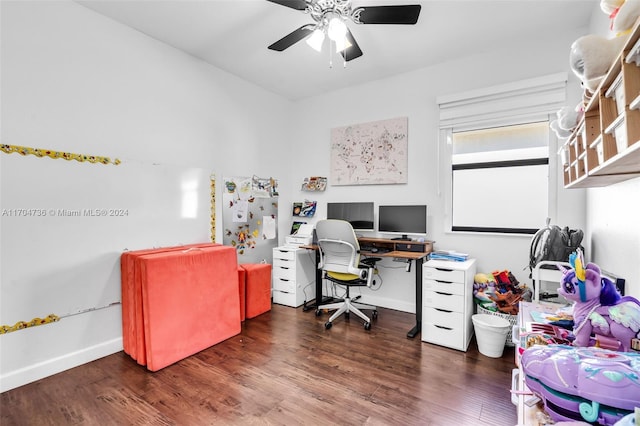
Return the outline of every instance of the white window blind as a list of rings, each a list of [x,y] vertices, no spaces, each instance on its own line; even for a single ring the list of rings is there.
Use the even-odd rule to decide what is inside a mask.
[[[438,97],[441,141],[441,153],[448,153],[443,164],[447,164],[452,173],[446,178],[449,187],[446,192],[448,228],[454,231],[487,232],[529,234],[542,226],[555,208],[555,172],[549,168],[548,152],[555,152],[552,132],[548,128],[549,117],[566,104],[567,73],[559,73],[461,93]],[[479,208],[483,201],[491,200],[493,208]],[[529,134],[533,129],[536,135],[534,145]],[[534,150],[536,155],[530,155]]]
[[[554,74],[456,94],[442,96],[437,98],[440,114],[440,129],[450,128],[454,131],[470,130],[547,120],[550,113],[554,113],[566,104],[566,91],[567,73]]]

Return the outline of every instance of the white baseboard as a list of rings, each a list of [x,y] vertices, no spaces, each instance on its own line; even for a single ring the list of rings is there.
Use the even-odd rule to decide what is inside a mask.
[[[374,295],[368,294],[363,294],[361,298],[357,302],[373,305],[377,307],[386,308],[409,313],[415,313],[415,303],[409,303],[395,299],[391,299],[382,297],[378,297]]]
[[[55,358],[19,369],[0,376],[0,393],[13,389],[72,368],[123,350],[123,342],[122,337],[115,339]]]
[[[369,292],[365,294],[359,294],[356,292],[351,294],[352,297],[361,296],[361,297],[358,301],[361,303],[373,305],[377,307],[386,308],[395,310],[403,312],[411,313],[415,314],[416,310],[415,303],[401,300],[378,296]],[[328,295],[323,293],[324,296],[330,296]]]

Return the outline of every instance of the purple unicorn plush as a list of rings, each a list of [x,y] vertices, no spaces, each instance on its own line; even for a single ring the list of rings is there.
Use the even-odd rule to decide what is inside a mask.
[[[631,340],[636,337],[640,337],[640,302],[633,297],[628,296],[622,297],[611,280],[601,276],[600,268],[596,264],[588,263],[585,269],[582,253],[579,249],[570,256],[571,269],[560,267],[563,273],[558,292],[568,300],[575,302],[573,310],[574,322],[574,346],[586,347],[590,346],[592,334],[619,341],[619,350],[627,352],[631,350]]]

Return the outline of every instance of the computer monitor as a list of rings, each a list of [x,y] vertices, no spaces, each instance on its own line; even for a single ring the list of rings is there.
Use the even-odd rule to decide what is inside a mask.
[[[378,233],[400,234],[402,236],[396,239],[408,240],[410,235],[417,235],[426,236],[427,232],[427,205],[390,205],[384,206],[380,205],[378,211]]]
[[[374,202],[332,202],[327,204],[327,219],[338,219],[348,221],[356,231],[374,231]]]

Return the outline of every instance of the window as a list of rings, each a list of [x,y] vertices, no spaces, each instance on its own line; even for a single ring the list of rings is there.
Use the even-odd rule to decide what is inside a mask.
[[[518,233],[533,233],[543,225],[548,213],[548,143],[549,127],[546,121],[521,125],[515,125],[474,131],[454,132],[452,136],[452,231],[460,231]]]
[[[542,227],[555,210],[556,183],[555,156],[550,157],[550,153],[555,153],[555,139],[549,128],[549,117],[565,105],[567,73],[562,73],[439,98],[441,139],[440,144],[441,165],[447,170],[445,190],[448,228],[453,231],[488,232],[515,234],[532,234]]]

